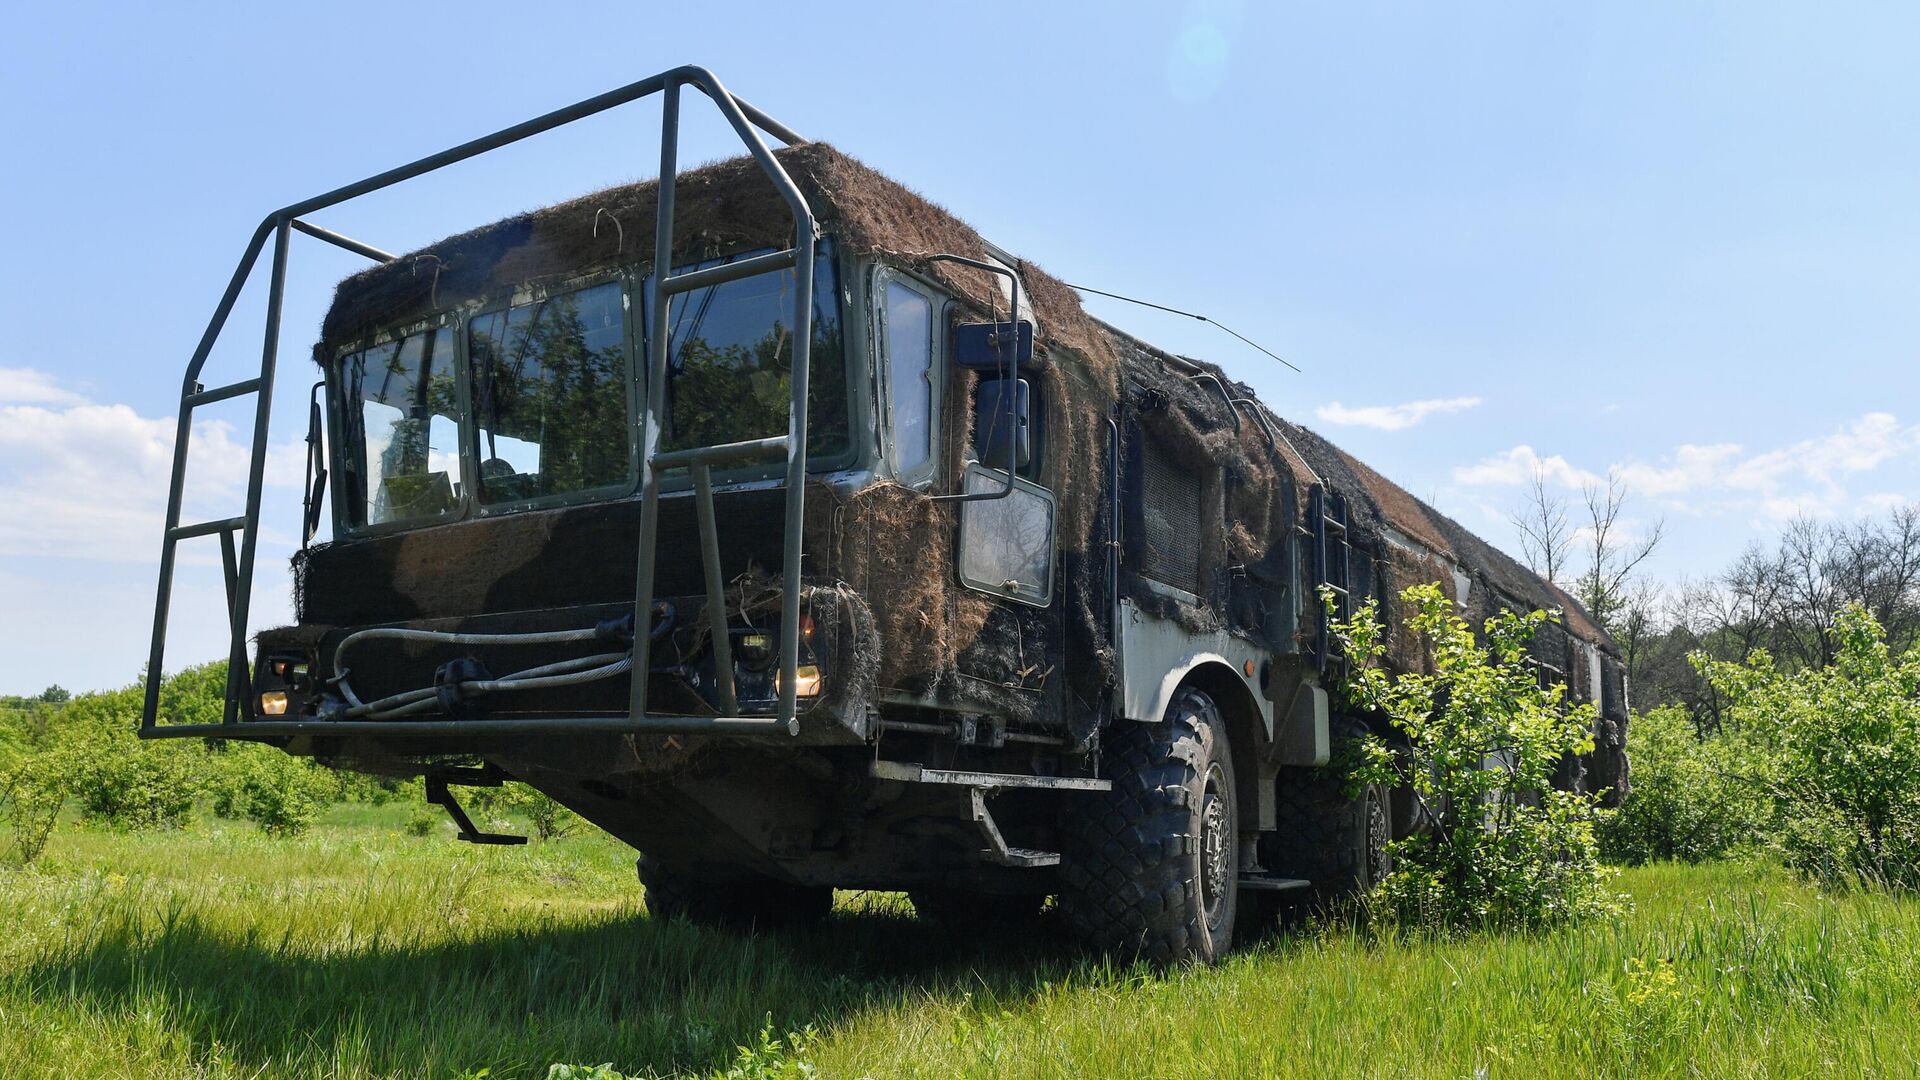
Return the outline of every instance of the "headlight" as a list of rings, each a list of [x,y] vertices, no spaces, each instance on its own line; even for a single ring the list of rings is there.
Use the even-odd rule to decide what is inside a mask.
[[[760,633],[748,633],[740,636],[735,643],[735,651],[741,665],[751,671],[763,671],[772,658],[772,636]]]
[[[269,690],[260,694],[259,699],[260,711],[262,715],[273,716],[282,716],[288,711],[289,699],[287,693],[281,690]]]
[[[805,664],[797,666],[796,675],[796,696],[800,698],[810,698],[819,696],[822,686],[822,678],[817,665]],[[776,679],[776,687],[780,681]]]

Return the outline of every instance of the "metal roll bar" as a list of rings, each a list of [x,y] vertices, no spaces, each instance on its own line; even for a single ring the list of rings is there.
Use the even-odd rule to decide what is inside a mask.
[[[459,735],[544,732],[797,731],[797,689],[804,484],[807,458],[807,395],[813,303],[815,220],[806,200],[761,137],[762,130],[790,146],[805,139],[730,92],[705,67],[680,66],[277,210],[256,228],[186,368],[178,417],[141,723],[141,737],[344,735]],[[630,715],[625,718],[345,722],[241,720],[251,695],[246,639],[289,242],[293,229],[382,263],[395,258],[385,251],[300,220],[308,215],[657,93],[663,100],[654,290],[642,454],[642,507]],[[700,510],[710,618],[719,658],[726,652],[726,619],[707,465],[784,449],[787,457],[779,702],[777,717],[648,716],[647,682],[660,472],[677,467],[692,467]],[[796,276],[790,429],[786,437],[660,453],[667,352],[667,307],[672,295],[790,266]],[[691,85],[711,100],[787,203],[794,220],[794,246],[789,250],[677,276],[671,273],[673,210],[679,128],[679,89]],[[222,540],[230,632],[228,685],[222,724],[160,724],[157,713],[178,541],[216,533]],[[186,525],[180,521],[192,416],[196,407],[249,394],[258,394],[244,516]],[[271,234],[275,242],[259,376],[207,391],[198,378]],[[733,712],[733,683],[723,676],[724,711]]]

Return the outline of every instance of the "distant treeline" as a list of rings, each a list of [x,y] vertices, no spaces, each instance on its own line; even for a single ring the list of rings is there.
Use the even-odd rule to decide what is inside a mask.
[[[1610,620],[1632,680],[1631,698],[1636,713],[1671,704],[1683,707],[1703,734],[1719,729],[1728,703],[1689,657],[1700,652],[1715,660],[1737,662],[1763,649],[1784,669],[1823,669],[1834,665],[1842,650],[1841,615],[1855,605],[1874,617],[1892,654],[1903,655],[1920,643],[1920,503],[1911,503],[1872,519],[1843,524],[1796,520],[1785,526],[1773,544],[1754,544],[1720,575],[1665,588],[1638,586]]]

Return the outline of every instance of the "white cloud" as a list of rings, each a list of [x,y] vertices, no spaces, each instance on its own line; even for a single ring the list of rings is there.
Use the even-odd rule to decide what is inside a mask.
[[[1386,431],[1401,430],[1416,425],[1430,415],[1457,412],[1478,406],[1482,401],[1477,396],[1444,399],[1430,399],[1391,405],[1348,407],[1337,401],[1315,408],[1316,416],[1322,421],[1330,424],[1369,427]]]
[[[43,405],[70,405],[83,403],[82,396],[60,387],[52,375],[29,368],[0,367],[0,405],[38,404]]]
[[[1542,477],[1550,484],[1575,489],[1605,478],[1575,467],[1559,454],[1543,458],[1531,446],[1523,444],[1469,466],[1457,467],[1454,471],[1454,482],[1469,486],[1520,486],[1531,483],[1536,474]]]
[[[157,557],[170,476],[175,419],[143,416],[125,404],[94,404],[30,369],[5,369],[0,388],[21,396],[34,395],[38,403],[0,402],[0,531],[0,555],[147,562]],[[249,447],[225,421],[205,421],[193,427],[184,521],[236,516],[244,506]],[[293,442],[271,449],[266,482],[281,487],[301,484],[302,446]]]
[[[1634,493],[1661,501],[1668,509],[1687,512],[1711,508],[1745,510],[1764,520],[1778,521],[1800,516],[1826,517],[1887,504],[1893,497],[1884,492],[1855,498],[1846,490],[1845,482],[1903,456],[1920,452],[1920,425],[1903,425],[1891,414],[1874,411],[1847,423],[1831,433],[1758,453],[1736,443],[1681,444],[1656,463],[1629,461],[1610,466]],[[1540,474],[1550,486],[1572,491],[1605,481],[1606,472],[1579,468],[1558,455],[1543,457],[1529,445],[1521,445],[1453,470],[1454,482],[1467,487],[1520,487]]]

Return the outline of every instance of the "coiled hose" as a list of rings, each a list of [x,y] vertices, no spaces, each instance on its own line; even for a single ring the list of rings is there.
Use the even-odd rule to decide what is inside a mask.
[[[330,680],[349,705],[345,710],[337,710],[330,718],[384,720],[433,711],[439,707],[439,686],[412,690],[366,702],[360,701],[348,682],[351,671],[343,661],[350,647],[369,640],[423,641],[457,645],[525,645],[558,644],[608,640],[615,632],[609,623],[590,628],[518,633],[461,633],[403,628],[371,628],[350,633],[335,649],[333,661],[334,678]],[[485,693],[506,690],[551,689],[596,681],[621,675],[633,669],[631,650],[569,659],[522,670],[493,679],[464,681],[460,685],[462,692]],[[664,619],[656,619],[651,636],[660,637],[671,627],[673,612],[668,604]]]

